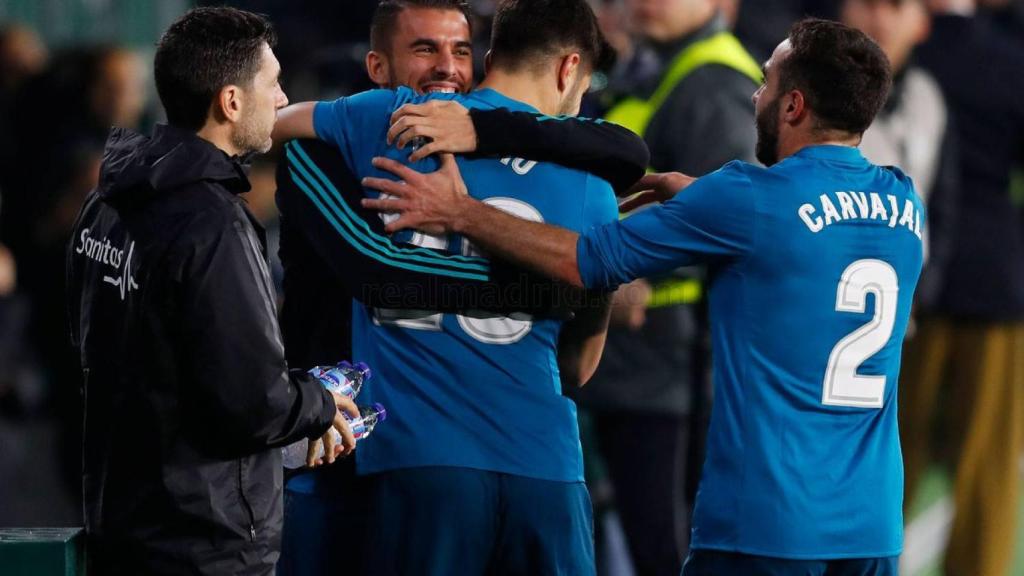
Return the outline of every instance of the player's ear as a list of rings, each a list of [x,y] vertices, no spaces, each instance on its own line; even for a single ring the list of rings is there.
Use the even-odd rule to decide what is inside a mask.
[[[808,111],[804,97],[800,90],[790,90],[784,97],[782,109],[783,119],[788,123],[793,124],[797,123],[805,116]]]
[[[575,76],[579,73],[580,55],[577,53],[572,53],[560,59],[558,70],[558,88],[559,92],[564,92],[574,85]]]
[[[386,56],[378,52],[370,50],[366,55],[365,64],[368,75],[373,83],[382,86],[386,87],[390,85],[389,63]]]
[[[243,102],[243,92],[237,85],[228,85],[223,87],[216,95],[211,104],[211,111],[214,118],[218,121],[236,122],[241,118]]]

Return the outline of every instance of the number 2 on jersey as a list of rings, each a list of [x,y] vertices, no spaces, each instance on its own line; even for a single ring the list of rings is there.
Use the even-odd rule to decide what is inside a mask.
[[[826,405],[871,408],[878,408],[882,406],[886,382],[886,375],[865,376],[857,374],[857,368],[869,358],[883,348],[890,338],[894,327],[898,301],[898,278],[892,266],[885,262],[875,259],[862,259],[854,262],[845,269],[838,284],[835,308],[837,312],[865,313],[868,293],[874,294],[874,312],[872,320],[841,339],[833,348],[829,357],[823,383],[822,403]]]

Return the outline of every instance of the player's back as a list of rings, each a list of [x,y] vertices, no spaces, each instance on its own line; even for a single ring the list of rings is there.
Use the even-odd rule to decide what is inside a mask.
[[[374,378],[366,390],[367,399],[386,405],[390,418],[358,452],[360,473],[419,466],[458,466],[497,471],[556,481],[582,481],[582,463],[574,404],[562,395],[556,353],[560,321],[526,317],[506,318],[468,310],[459,315],[423,311],[370,309],[355,302],[353,313],[353,355],[374,367]],[[575,230],[614,220],[618,211],[609,185],[587,174],[551,164],[514,159],[457,159],[471,195],[524,218],[551,223]],[[365,107],[351,99],[344,116],[370,115],[338,143],[359,176],[386,176],[369,164],[375,154],[405,161],[409,153],[386,146],[384,138],[391,110],[407,102],[424,100],[405,88],[393,92],[376,90]],[[405,236],[412,244],[464,254],[468,274],[487,264],[467,241],[455,236],[440,238],[414,234]],[[457,98],[468,107],[503,107],[515,110],[533,110],[492,90],[481,90],[468,95],[437,95],[433,97]],[[435,165],[432,160],[413,167],[430,171]]]
[[[879,168],[866,162],[856,149],[836,145],[806,148],[769,169],[738,163],[722,168],[749,178],[750,248],[744,257],[715,268],[710,298],[715,354],[716,397],[706,466],[695,516],[694,547],[794,558],[879,557],[899,554],[902,546],[902,465],[897,430],[896,387],[902,341],[921,264],[922,207],[909,180],[896,169]]]

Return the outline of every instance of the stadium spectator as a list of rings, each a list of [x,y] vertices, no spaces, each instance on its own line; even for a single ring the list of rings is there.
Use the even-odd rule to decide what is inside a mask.
[[[1021,72],[1024,51],[1018,43],[994,31],[989,23],[976,15],[973,0],[928,0],[933,12],[931,37],[916,51],[919,64],[933,75],[944,92],[958,144],[960,197],[955,215],[956,240],[933,307],[920,315],[918,334],[908,345],[905,366],[906,399],[902,423],[908,480],[919,479],[931,456],[947,459],[955,472],[953,495],[955,514],[944,561],[947,575],[1007,574],[1013,557],[1024,421],[1024,236],[1020,207],[1011,195],[1011,173],[1024,161],[1024,76]],[[932,448],[931,439],[937,414],[948,446]]]
[[[9,172],[13,161],[16,139],[13,131],[12,120],[15,113],[15,101],[19,92],[26,82],[43,71],[46,65],[48,54],[44,45],[32,29],[16,24],[0,25],[0,196],[5,185],[6,176]]]
[[[601,365],[591,382],[576,397],[591,419],[599,450],[614,488],[614,498],[635,568],[640,575],[678,575],[687,548],[690,507],[701,462],[710,401],[708,392],[706,335],[701,302],[701,269],[689,269],[638,280],[632,289],[620,291],[612,304],[634,319],[646,307],[642,327],[613,323]],[[639,41],[616,86],[629,90],[605,117],[642,135],[650,147],[652,169],[703,175],[734,159],[754,161],[754,111],[749,96],[760,80],[760,68],[729,31],[715,0],[626,0],[627,17]],[[650,298],[628,297],[650,292]]]
[[[169,120],[148,137],[126,129],[112,130],[106,147],[100,185],[90,194],[78,218],[68,251],[69,315],[85,378],[86,404],[83,486],[91,570],[103,574],[273,574],[280,546],[282,468],[279,447],[334,427],[342,434],[346,452],[354,449],[354,439],[338,408],[358,414],[350,400],[328,392],[308,373],[288,370],[278,330],[261,228],[236,195],[250,188],[239,157],[268,151],[276,111],[288,102],[278,82],[280,70],[272,51],[274,31],[263,17],[231,8],[193,9],[171,25],[158,43],[154,68],[157,88]]]
[[[12,129],[12,118],[16,110],[14,102],[24,83],[42,71],[46,64],[47,54],[45,47],[34,32],[25,26],[9,24],[0,26],[0,215],[4,209],[4,190],[9,187],[17,140]],[[0,411],[20,413],[22,401],[18,384],[25,376],[27,354],[31,353],[31,347],[27,345],[28,301],[25,295],[16,293],[17,265],[12,253],[2,242],[4,236],[0,220]]]
[[[469,197],[456,165],[449,162],[434,174],[421,174],[389,158],[376,159],[374,164],[402,179],[366,178],[363,184],[395,198],[366,199],[363,205],[398,215],[386,228],[389,232],[413,227],[428,233],[450,232],[464,235],[489,253],[504,256],[574,285],[600,288],[697,261],[713,262],[716,273],[710,296],[716,395],[707,459],[694,514],[693,541],[683,575],[852,574],[895,575],[901,546],[902,477],[895,402],[900,350],[921,265],[922,206],[909,179],[897,169],[871,166],[855,147],[886,99],[892,76],[884,53],[862,33],[830,21],[806,20],[796,24],[765,66],[766,82],[755,94],[758,157],[769,169],[735,161],[698,180],[677,173],[646,176],[636,189],[655,188],[626,207],[651,199],[668,199],[664,205],[582,233],[516,218]],[[863,348],[846,344],[866,339],[872,344]]]
[[[18,382],[26,375],[22,372],[26,367],[26,346],[24,340],[27,323],[27,307],[24,301],[14,292],[17,284],[15,262],[9,250],[0,243],[0,415],[22,415],[22,400]]]

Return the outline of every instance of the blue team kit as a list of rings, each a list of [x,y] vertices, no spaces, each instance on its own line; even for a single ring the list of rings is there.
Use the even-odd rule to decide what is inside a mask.
[[[613,194],[604,182],[567,168],[514,159],[458,160],[471,195],[514,214],[579,231],[578,258],[581,277],[588,288],[608,287],[676,267],[700,263],[709,266],[709,301],[713,340],[715,397],[706,460],[694,515],[691,548],[794,560],[892,558],[902,552],[902,464],[897,429],[896,387],[902,342],[922,261],[923,206],[910,180],[896,168],[873,166],[853,147],[824,145],[805,148],[769,169],[736,161],[699,180],[662,206],[616,221]],[[355,355],[377,369],[372,399],[386,404],[396,420],[359,451],[361,472],[439,465],[464,467],[559,481],[583,480],[574,404],[561,395],[554,349],[560,323],[554,320],[371,310],[354,304]],[[338,146],[360,176],[390,176],[373,168],[369,160],[378,155],[405,161],[407,154],[383,144],[391,112],[401,104],[424,99],[402,88],[397,92],[377,91],[318,105],[314,117],[318,137]],[[462,238],[405,234],[408,243],[448,251],[447,264],[486,277],[486,260]],[[432,95],[460,100],[466,106],[526,107],[488,89],[465,95]],[[430,158],[412,167],[427,172],[437,167]],[[402,413],[416,414],[414,430]]]
[[[560,320],[500,317],[481,313],[447,314],[405,310],[373,310],[355,302],[353,312],[353,355],[374,367],[374,383],[365,392],[369,401],[384,403],[393,419],[356,453],[360,474],[421,466],[456,466],[519,475],[536,479],[569,482],[582,481],[582,459],[574,403],[562,395],[556,353]],[[519,216],[580,231],[618,218],[613,192],[607,183],[588,174],[552,164],[512,159],[457,159],[473,196]],[[372,157],[385,156],[405,161],[409,152],[387,146],[385,136],[392,111],[403,104],[426,99],[403,87],[396,91],[376,90],[330,102],[317,103],[313,121],[319,138],[339,148],[349,166],[360,176],[388,176],[371,165]],[[454,236],[439,238],[416,234],[407,239],[412,245],[445,249],[466,263],[466,270],[487,273],[486,260],[465,240]],[[468,107],[503,107],[515,110],[533,110],[490,89],[466,95],[431,95],[456,99]],[[435,170],[435,160],[429,159],[412,166],[421,170]]]
[[[902,342],[921,265],[922,206],[910,180],[897,169],[873,166],[853,147],[823,145],[807,147],[770,168],[734,161],[691,185],[663,206],[584,233],[577,246],[581,275],[587,287],[614,285],[656,270],[700,262],[709,264],[715,395],[706,460],[695,507],[691,547],[793,559],[885,558],[902,552],[903,469],[897,427],[897,383]]]

